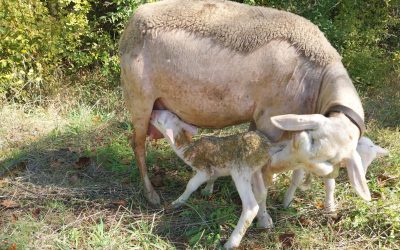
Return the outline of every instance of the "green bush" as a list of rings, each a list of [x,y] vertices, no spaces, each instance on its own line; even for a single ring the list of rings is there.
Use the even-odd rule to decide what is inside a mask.
[[[0,0],[0,100],[31,102],[50,95],[63,87],[63,77],[76,74],[83,70],[87,72],[93,70],[99,71],[107,81],[106,87],[111,89],[119,84],[119,71],[117,51],[118,40],[127,20],[137,6],[149,1],[140,0]],[[329,0],[310,1],[306,0],[293,1],[271,0],[243,0],[247,4],[268,6],[290,11],[306,17],[319,26],[333,45],[342,54],[344,62],[358,88],[362,89],[380,87],[392,72],[400,76],[400,0],[372,0],[368,1],[354,0],[333,1]]]
[[[368,88],[377,88],[381,85],[386,83],[388,77],[393,71],[399,78],[400,74],[400,0],[371,0],[367,1],[359,0],[351,0],[335,1],[327,0],[311,1],[305,0],[293,1],[271,0],[246,0],[249,4],[263,5],[289,11],[300,15],[310,20],[320,28],[325,34],[328,39],[343,57],[343,61],[349,72],[356,86],[360,89],[365,90]]]
[[[1,68],[0,77],[0,100],[31,101],[51,94],[55,88],[54,84],[61,84],[54,81],[61,75],[75,73],[83,68],[87,69],[99,67],[103,75],[109,77],[111,83],[116,83],[115,78],[118,74],[117,40],[123,29],[123,25],[139,3],[137,0],[114,0],[110,1],[92,0],[49,0],[45,1],[33,0],[0,0],[0,64]]]

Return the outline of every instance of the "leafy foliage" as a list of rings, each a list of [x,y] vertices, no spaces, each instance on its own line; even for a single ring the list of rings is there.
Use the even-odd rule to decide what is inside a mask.
[[[31,0],[1,0],[0,5],[0,32],[1,36],[0,43],[1,47],[0,56],[1,73],[0,78],[0,99],[20,101],[27,101],[50,94],[54,87],[55,80],[64,74],[72,74],[83,68],[99,67],[102,74],[112,80],[118,73],[117,42],[119,36],[127,19],[138,4],[138,0],[114,0],[105,2],[97,0],[51,0],[47,1]]]
[[[126,22],[137,6],[153,0],[46,0],[0,0],[0,101],[37,102],[63,88],[64,77],[74,75],[82,71],[89,72],[95,69],[107,80],[104,88],[112,89],[118,84],[119,69],[117,52],[118,40]],[[394,72],[395,77],[400,76],[400,41],[398,37],[400,33],[400,0],[373,0],[369,1],[353,0],[334,1],[328,0],[311,1],[255,0],[243,0],[247,4],[268,6],[289,11],[303,16],[316,23],[343,56],[343,60],[358,88],[376,88],[386,83],[388,76]]]
[[[400,34],[400,0],[375,0],[367,1],[353,0],[333,1],[329,0],[309,1],[303,0],[299,1],[265,0],[246,0],[251,4],[268,6],[289,11],[300,15],[310,20],[320,28],[324,32],[328,39],[343,57],[343,61],[357,87],[363,90],[370,88],[376,88],[385,83],[388,74],[394,72],[398,77],[400,74],[400,41],[398,38]]]

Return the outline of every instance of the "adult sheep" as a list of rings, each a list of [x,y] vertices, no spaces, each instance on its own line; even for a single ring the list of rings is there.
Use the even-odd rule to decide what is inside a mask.
[[[152,204],[158,204],[160,200],[149,179],[145,162],[145,140],[148,133],[154,137],[154,128],[148,125],[152,109],[169,109],[186,122],[200,127],[219,128],[250,121],[273,141],[280,140],[285,131],[306,130],[312,144],[304,159],[298,159],[300,163],[311,169],[321,162],[328,161],[333,164],[345,163],[351,184],[364,199],[369,200],[370,196],[360,158],[356,150],[357,142],[363,129],[364,114],[360,99],[341,61],[341,57],[316,26],[302,17],[286,12],[264,7],[255,7],[227,1],[209,0],[167,0],[140,6],[127,25],[120,41],[121,79],[127,106],[131,114],[134,131],[132,145],[144,184],[146,197]],[[324,115],[306,115],[315,113]],[[299,114],[279,116],[285,114]]]

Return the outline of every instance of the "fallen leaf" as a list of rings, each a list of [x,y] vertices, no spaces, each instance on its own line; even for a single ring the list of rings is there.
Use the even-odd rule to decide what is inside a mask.
[[[2,206],[8,209],[20,207],[18,206],[20,205],[16,202],[15,201],[6,199],[7,200],[3,200],[0,204]]]
[[[311,224],[313,224],[311,223],[313,222],[305,217],[301,216],[299,219],[300,224],[303,226],[309,226]]]
[[[389,185],[393,183],[397,178],[395,176],[391,176],[383,174],[379,174],[377,177],[377,182],[378,186],[383,187],[389,184]]]
[[[324,204],[321,202],[316,202],[315,205],[316,208],[319,209],[324,209]]]
[[[0,179],[0,188],[2,188],[8,186],[9,182],[8,179]]]
[[[97,115],[93,117],[92,120],[93,122],[98,123],[102,120],[101,117],[102,116]]]
[[[91,161],[91,158],[84,156],[80,157],[79,158],[75,163],[75,164],[74,168],[77,169],[81,169],[89,165]]]
[[[16,250],[17,248],[16,243],[12,243],[10,247],[7,248],[7,250]]]
[[[150,180],[154,187],[159,187],[163,186],[163,177],[160,175],[157,175],[153,176]]]
[[[295,235],[293,232],[289,232],[287,233],[286,233],[279,235],[279,240],[281,243],[283,248],[291,248],[293,245],[293,243]]]
[[[118,206],[122,206],[126,207],[127,205],[127,201],[125,200],[117,200],[110,202],[114,205]]]
[[[32,211],[32,216],[37,219],[38,219],[40,214],[41,210],[40,208],[37,208]]]
[[[16,214],[12,214],[11,222],[14,223],[16,223],[17,219],[18,221],[18,216]]]

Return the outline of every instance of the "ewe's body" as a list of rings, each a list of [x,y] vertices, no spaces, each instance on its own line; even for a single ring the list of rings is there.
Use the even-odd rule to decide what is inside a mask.
[[[329,44],[317,27],[305,19],[289,13],[260,7],[252,7],[227,1],[208,0],[202,1],[167,0],[141,6],[130,20],[122,36],[120,43],[121,79],[127,106],[131,114],[135,132],[133,142],[137,163],[145,185],[145,194],[149,201],[155,204],[159,203],[159,198],[149,180],[145,160],[145,142],[150,116],[154,106],[172,111],[186,122],[201,127],[220,128],[252,120],[257,129],[274,141],[280,140],[284,130],[293,130],[293,128],[284,126],[275,127],[271,122],[270,117],[285,114],[297,114],[328,113],[332,106],[341,105],[352,109],[362,123],[364,117],[361,102],[351,81],[337,53]],[[358,185],[357,192],[365,198],[370,198],[365,178],[361,175],[359,157],[355,151],[360,132],[357,126],[348,117],[341,113],[324,120],[325,125],[306,132],[321,146],[313,147],[308,156],[301,160],[308,166],[331,159],[335,164],[345,160],[349,170],[349,176],[353,185]],[[302,130],[302,126],[296,126],[296,130]]]
[[[168,111],[153,111],[151,122],[166,138],[177,154],[182,159],[196,171],[196,174],[190,179],[184,192],[179,198],[172,203],[175,207],[182,205],[199,186],[206,182],[210,184],[205,187],[205,192],[212,192],[212,184],[217,177],[231,175],[241,199],[243,208],[241,216],[231,236],[224,247],[228,249],[239,246],[240,241],[256,215],[257,215],[259,226],[266,228],[273,228],[273,223],[271,218],[266,210],[266,198],[267,192],[262,178],[260,169],[270,162],[269,151],[271,145],[269,141],[262,133],[254,131],[225,137],[203,137],[193,142],[187,137],[187,125],[176,116]]]

